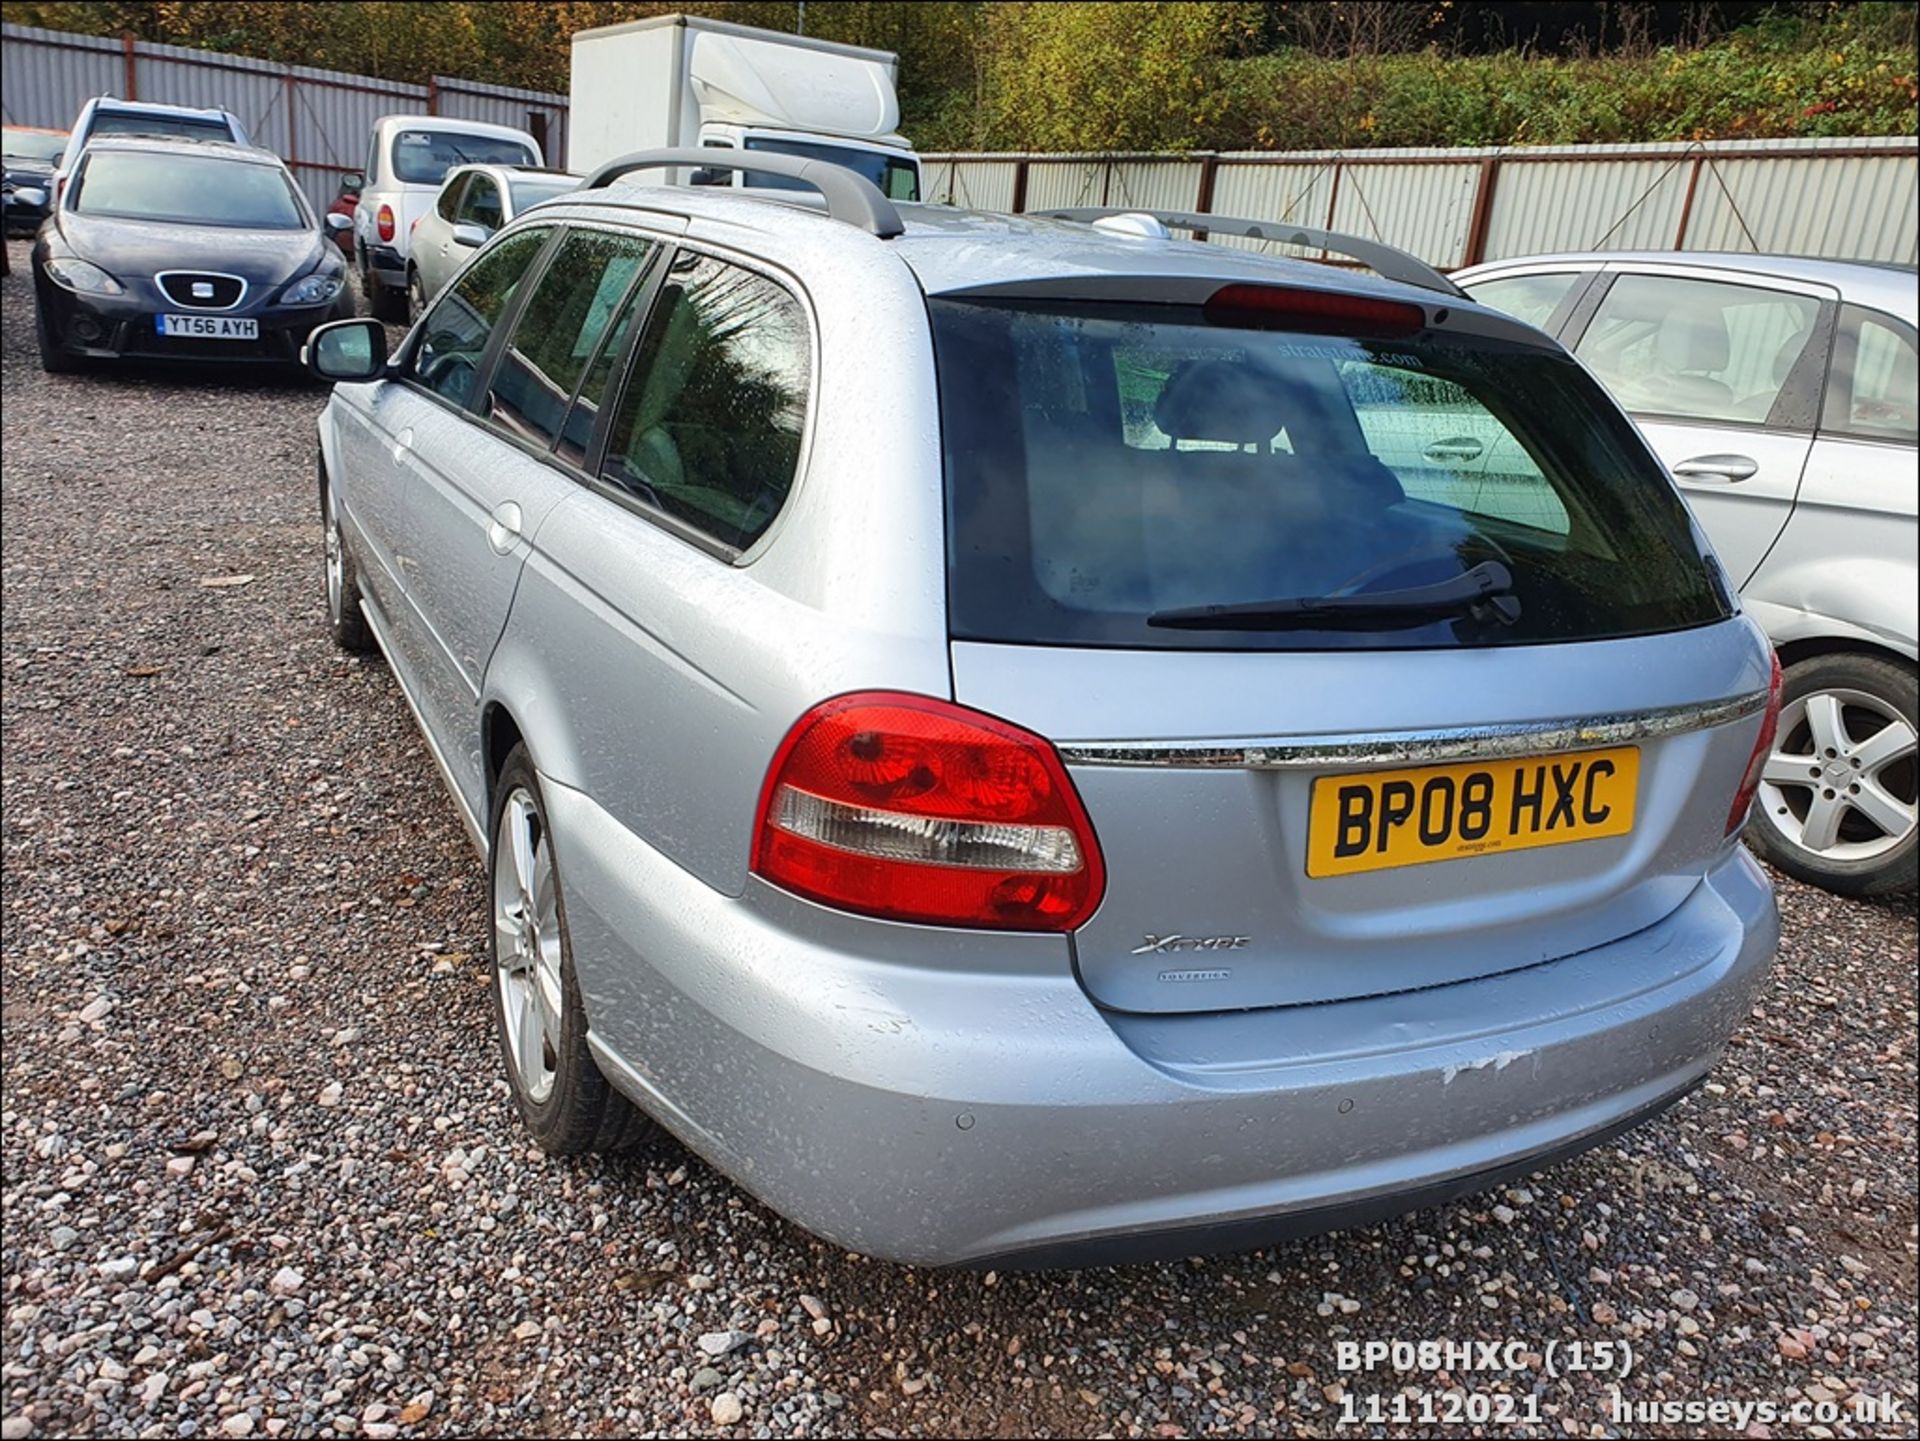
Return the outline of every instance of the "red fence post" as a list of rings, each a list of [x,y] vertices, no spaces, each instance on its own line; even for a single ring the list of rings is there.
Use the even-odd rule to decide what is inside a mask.
[[[1696,155],[1693,161],[1684,198],[1673,248],[1676,252],[1683,250],[1703,161],[1703,157]]]
[[[1016,162],[1013,195],[1011,205],[1011,213],[1018,214],[1025,212],[1029,172],[1029,161],[1023,158]],[[950,177],[953,170],[950,164]]]
[[[1470,219],[1464,254],[1461,264],[1463,268],[1480,263],[1485,257],[1486,244],[1490,227],[1491,209],[1500,163],[1498,159],[1490,158],[1482,162],[1477,184]]]
[[[1216,152],[1208,152],[1201,157],[1201,168],[1195,205],[1196,212],[1202,214],[1211,213],[1218,161]],[[1209,232],[1197,229],[1192,236],[1197,241],[1206,241],[1209,237]]]
[[[132,31],[123,29],[121,36],[123,52],[126,98],[131,101],[138,99],[136,39]]]
[[[437,77],[431,75],[428,82],[427,113],[431,115],[438,115],[439,97],[440,90]]]

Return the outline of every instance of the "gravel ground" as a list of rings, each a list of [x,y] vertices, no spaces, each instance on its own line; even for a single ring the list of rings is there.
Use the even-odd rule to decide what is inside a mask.
[[[338,655],[324,636],[312,471],[317,390],[177,374],[44,378],[32,355],[30,292],[18,270],[4,285],[4,708],[4,1318],[0,1394],[5,1436],[717,1432],[738,1435],[1334,1435],[1343,1398],[1508,1396],[1541,1409],[1531,1435],[1738,1434],[1735,1425],[1617,1423],[1608,1377],[1548,1375],[1547,1344],[1629,1340],[1637,1357],[1626,1400],[1790,1401],[1891,1393],[1905,1414],[1883,1426],[1762,1424],[1750,1434],[1911,1434],[1916,1397],[1915,925],[1911,904],[1853,904],[1782,882],[1787,935],[1773,984],[1709,1088],[1639,1133],[1515,1188],[1362,1230],[1242,1256],[1117,1270],[1007,1275],[913,1271],[849,1256],[789,1226],[670,1143],[620,1160],[551,1162],[530,1150],[512,1115],[490,1027],[481,874],[386,668]],[[1513,1372],[1354,1376],[1338,1369],[1336,1342],[1382,1338],[1519,1341],[1529,1354]],[[1414,1412],[1412,1425],[1344,1428],[1348,1434],[1433,1434]]]

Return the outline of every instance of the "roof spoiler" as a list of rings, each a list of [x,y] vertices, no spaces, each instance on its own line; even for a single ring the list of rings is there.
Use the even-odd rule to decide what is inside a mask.
[[[757,152],[750,158],[733,158],[738,152],[716,148],[669,148],[631,153],[602,165],[583,182],[581,190],[604,188],[638,170],[688,167],[771,175],[802,182],[822,194],[830,217],[858,227],[877,238],[888,239],[902,234],[905,227],[892,202],[866,178],[849,169],[828,161]]]
[[[1124,215],[1144,215],[1172,228],[1234,235],[1332,251],[1360,261],[1385,278],[1460,299],[1466,294],[1443,274],[1411,254],[1388,245],[1333,231],[1225,216],[1124,207],[1079,207],[1029,212],[1037,217],[1083,222]]]

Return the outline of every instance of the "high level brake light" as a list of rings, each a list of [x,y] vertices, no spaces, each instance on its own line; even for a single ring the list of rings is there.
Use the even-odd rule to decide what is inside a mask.
[[[1415,334],[1427,326],[1426,312],[1417,304],[1363,295],[1259,284],[1229,284],[1212,293],[1203,305],[1203,313],[1208,323],[1238,328],[1275,329],[1303,333],[1399,338]]]
[[[1104,867],[1090,820],[1057,754],[1047,741],[1007,723],[945,701],[889,691],[846,695],[814,707],[796,723],[773,758],[760,800],[752,862],[754,873],[779,886],[831,906],[894,920],[1006,930],[1069,931],[1084,923],[1098,906],[1104,890]]]
[[[1725,833],[1731,835],[1741,827],[1747,819],[1767,759],[1775,742],[1782,697],[1782,674],[1779,660],[1776,653],[1772,658],[1768,697],[1763,722],[1741,782],[1736,792],[1727,818]]]

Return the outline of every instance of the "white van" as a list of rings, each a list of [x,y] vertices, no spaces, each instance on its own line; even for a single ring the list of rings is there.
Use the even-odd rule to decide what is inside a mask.
[[[362,289],[372,312],[381,319],[404,319],[407,259],[412,225],[431,208],[448,171],[461,164],[544,165],[540,144],[526,131],[488,123],[426,115],[392,115],[375,121],[361,194],[354,214],[355,251]]]

